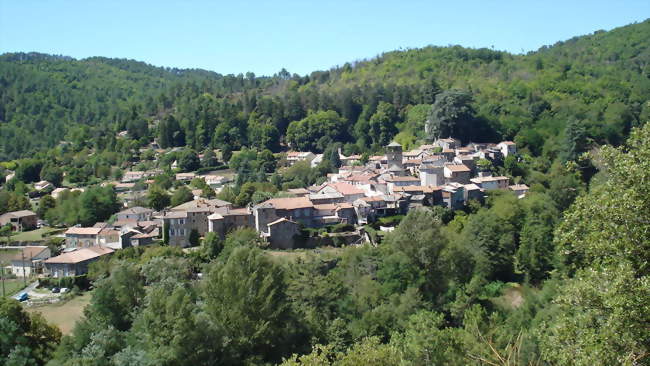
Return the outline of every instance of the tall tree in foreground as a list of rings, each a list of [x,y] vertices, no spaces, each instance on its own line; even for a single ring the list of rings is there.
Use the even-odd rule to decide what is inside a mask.
[[[565,219],[556,233],[556,243],[564,264],[564,275],[568,279],[556,299],[557,315],[542,328],[540,346],[543,357],[555,364],[564,365],[593,365],[597,364],[650,365],[650,333],[647,328],[650,323],[650,233],[650,135],[650,124],[641,129],[634,130],[626,148],[616,149],[609,147],[603,148],[602,153],[608,178],[602,185],[593,187],[589,193],[578,198],[574,204],[565,215]]]
[[[270,361],[280,361],[283,356],[289,355],[291,350],[295,348],[296,340],[295,336],[296,324],[287,300],[285,283],[282,268],[270,261],[259,249],[248,247],[236,247],[230,254],[225,263],[215,265],[210,271],[205,284],[206,312],[213,326],[223,332],[223,338],[229,340],[224,346],[224,364],[243,363],[243,359]]]
[[[12,299],[0,298],[0,357],[4,365],[44,365],[50,358],[61,337],[59,329],[46,323],[40,314],[31,315],[24,311],[20,303]]]

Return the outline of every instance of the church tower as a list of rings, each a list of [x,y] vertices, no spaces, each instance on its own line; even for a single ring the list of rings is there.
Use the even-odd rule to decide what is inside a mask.
[[[389,169],[393,169],[395,166],[401,170],[403,169],[402,160],[402,146],[396,142],[392,141],[389,145],[386,146],[386,150],[387,164]]]

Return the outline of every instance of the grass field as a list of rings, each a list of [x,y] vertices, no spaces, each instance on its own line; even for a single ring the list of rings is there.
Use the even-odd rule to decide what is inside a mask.
[[[18,278],[20,279],[8,279],[4,281],[5,295],[7,297],[11,296],[15,294],[24,288],[24,283],[22,278]],[[2,288],[1,286],[0,289],[0,293],[1,295]]]
[[[49,227],[44,227],[42,228],[33,230],[19,233],[11,236],[11,241],[15,242],[28,241],[40,241],[58,231],[61,231],[62,229],[53,228]],[[0,237],[0,242],[6,242],[6,237]]]
[[[31,313],[41,313],[48,322],[59,327],[63,334],[69,334],[72,330],[77,321],[83,317],[83,311],[86,305],[90,302],[91,292],[87,292],[82,295],[65,302],[35,307],[27,308],[26,310]]]

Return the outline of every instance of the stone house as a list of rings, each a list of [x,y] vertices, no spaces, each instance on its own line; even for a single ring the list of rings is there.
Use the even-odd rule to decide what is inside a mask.
[[[461,144],[460,140],[453,138],[449,137],[451,138],[445,138],[436,140],[433,144],[434,145],[443,149],[444,150],[452,150],[457,148],[461,146]]]
[[[289,166],[291,166],[300,161],[306,161],[310,162],[317,156],[313,153],[311,152],[307,152],[289,151],[291,152],[287,152],[286,159],[287,162]]]
[[[442,186],[445,182],[444,169],[443,165],[438,165],[427,163],[423,163],[419,168],[420,185],[425,186]]]
[[[510,155],[513,155],[517,153],[517,148],[515,143],[511,141],[504,141],[498,144],[497,143],[497,147],[501,152],[504,157],[506,157]]]
[[[522,184],[516,184],[514,185],[509,185],[508,189],[514,192],[518,197],[519,198],[523,198],[528,193],[529,189],[528,185]]]
[[[444,166],[444,174],[446,183],[451,183],[453,182],[462,184],[466,184],[470,183],[471,170],[466,166],[462,164],[448,164]]]
[[[214,232],[223,238],[229,232],[238,228],[254,228],[254,219],[253,212],[248,208],[222,208],[217,211],[208,216],[208,232]]]
[[[268,233],[268,224],[275,221],[280,218],[285,218],[291,221],[299,222],[308,227],[313,225],[314,205],[307,197],[295,197],[293,198],[276,198],[268,200],[254,206],[253,211],[255,225],[255,229],[261,233]]]
[[[417,185],[422,184],[419,178],[411,176],[394,176],[390,177],[383,178],[386,183],[388,192],[390,193],[394,192],[396,186],[397,187]]]
[[[119,212],[116,215],[117,220],[125,220],[146,221],[150,221],[154,211],[151,209],[138,206],[129,208]]]
[[[65,233],[65,242],[67,248],[78,248],[94,246],[99,245],[99,233],[104,229],[95,227],[70,227]]]
[[[458,183],[452,183],[445,185],[442,189],[442,194],[443,206],[453,210],[462,209],[465,203],[465,199],[464,186]]]
[[[482,177],[471,178],[471,182],[485,190],[504,189],[508,189],[509,183],[509,178],[504,176],[486,176]]]
[[[13,231],[23,231],[35,229],[37,225],[37,214],[29,210],[21,210],[19,211],[8,212],[0,216],[0,227],[10,224]]]
[[[464,199],[466,202],[470,200],[475,200],[481,202],[483,201],[484,195],[484,190],[477,185],[473,183],[463,185],[464,189]]]
[[[274,249],[293,249],[296,244],[296,238],[300,233],[300,227],[298,223],[284,218],[280,218],[267,224],[267,230],[261,235],[269,242],[269,246]]]
[[[83,248],[68,252],[48,259],[44,261],[47,272],[49,272],[52,277],[57,278],[82,275],[87,273],[89,264],[99,259],[104,256],[112,254],[114,250],[105,247],[93,246],[94,247]]]

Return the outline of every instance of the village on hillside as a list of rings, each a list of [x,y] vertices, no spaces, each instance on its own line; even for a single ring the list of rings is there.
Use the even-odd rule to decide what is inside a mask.
[[[239,207],[233,203],[215,198],[204,198],[201,190],[192,190],[193,199],[179,205],[158,211],[132,204],[143,194],[137,185],[153,183],[152,179],[163,172],[158,169],[125,172],[120,182],[106,182],[102,185],[112,185],[123,202],[124,209],[116,213],[110,222],[98,222],[89,227],[73,226],[61,231],[61,254],[51,257],[49,248],[27,242],[5,270],[20,276],[38,274],[57,278],[82,275],[87,272],[89,263],[120,249],[161,243],[184,248],[198,245],[202,237],[211,232],[222,238],[236,228],[253,228],[271,249],[313,248],[318,246],[359,244],[373,241],[373,236],[366,233],[367,224],[376,222],[379,218],[405,214],[410,210],[421,207],[439,206],[454,210],[462,209],[472,200],[481,203],[490,190],[510,190],[521,199],[529,189],[524,183],[513,184],[507,176],[493,176],[491,167],[502,165],[505,158],[517,155],[516,143],[508,141],[497,143],[471,143],[463,147],[458,139],[445,138],[406,152],[399,143],[393,142],[386,146],[384,155],[370,156],[363,165],[361,155],[346,156],[338,152],[341,165],[337,172],[328,174],[326,181],[319,185],[289,189],[281,196]],[[32,210],[21,210],[0,215],[0,227],[10,226],[13,232],[30,231],[44,223]],[[176,181],[186,184],[198,177],[212,190],[219,191],[233,182],[231,178],[212,174],[200,175],[194,172],[175,173]],[[324,156],[310,152],[291,151],[285,154],[287,167],[302,161],[316,167]],[[42,181],[34,184],[36,190],[48,192],[54,199],[68,189],[54,186],[49,182]],[[337,227],[332,233],[321,235],[313,229]],[[380,226],[381,230],[389,231],[393,228]]]

